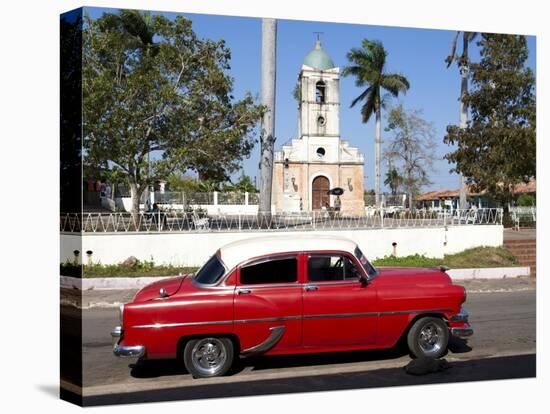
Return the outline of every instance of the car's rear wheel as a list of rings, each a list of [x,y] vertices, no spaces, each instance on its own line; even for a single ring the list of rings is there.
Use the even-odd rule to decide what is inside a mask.
[[[407,342],[409,350],[413,356],[418,358],[423,357],[439,358],[446,353],[448,344],[449,338],[449,331],[447,326],[442,319],[435,317],[424,317],[417,320],[412,326],[407,335]]]
[[[234,357],[234,345],[231,339],[224,337],[206,337],[204,338],[195,338],[188,341],[185,346],[183,355],[186,368],[193,377],[198,378],[204,378],[224,375],[231,368]]]

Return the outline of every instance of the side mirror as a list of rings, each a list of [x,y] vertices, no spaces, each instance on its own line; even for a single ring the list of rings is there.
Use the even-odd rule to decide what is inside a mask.
[[[364,286],[368,285],[369,281],[369,278],[366,276],[356,268],[354,267],[352,267],[352,273],[356,276],[357,276],[362,286]]]
[[[358,272],[359,279],[363,287],[369,284],[370,282],[369,278],[362,273],[360,272]]]

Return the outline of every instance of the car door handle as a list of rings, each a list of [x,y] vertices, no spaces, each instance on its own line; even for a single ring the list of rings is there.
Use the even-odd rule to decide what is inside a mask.
[[[251,290],[249,289],[238,289],[237,292],[239,295],[242,294],[250,294],[251,292]]]
[[[306,285],[304,288],[305,291],[315,291],[319,289],[319,286],[315,285]]]

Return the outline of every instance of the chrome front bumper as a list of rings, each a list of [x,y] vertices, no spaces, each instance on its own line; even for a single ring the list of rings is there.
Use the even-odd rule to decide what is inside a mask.
[[[131,346],[124,346],[118,344],[120,337],[122,333],[122,329],[119,325],[111,331],[111,336],[113,340],[113,352],[115,356],[120,357],[142,357],[145,353],[145,347],[141,345]]]
[[[464,326],[458,327],[450,327],[450,333],[454,336],[462,338],[465,338],[473,335],[474,332],[472,327],[469,325],[468,321],[469,315],[466,309],[461,307],[460,312],[454,315],[450,318],[450,322],[456,323],[457,322],[462,322]]]
[[[452,335],[455,336],[463,338],[467,337],[472,336],[474,332],[472,328],[470,327],[465,327],[463,328],[451,328],[450,330]]]

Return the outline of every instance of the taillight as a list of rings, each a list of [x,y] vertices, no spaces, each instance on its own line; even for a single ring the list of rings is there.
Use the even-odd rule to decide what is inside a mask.
[[[122,328],[123,324],[123,316],[124,310],[124,306],[123,304],[119,306],[119,319],[120,325]]]

